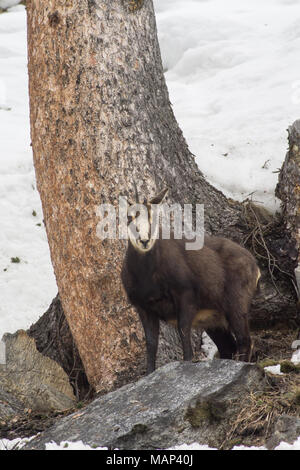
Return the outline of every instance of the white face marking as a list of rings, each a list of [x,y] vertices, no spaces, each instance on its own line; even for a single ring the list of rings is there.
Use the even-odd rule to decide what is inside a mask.
[[[128,225],[128,234],[131,242],[135,249],[142,253],[149,252],[153,247],[158,237],[159,231],[159,210],[157,210],[165,197],[168,190],[168,188],[166,188],[153,198],[148,201],[145,199],[143,204],[138,203],[130,206],[128,210],[128,215],[131,219]]]
[[[128,232],[129,238],[132,244],[139,252],[144,253],[149,252],[153,247],[157,238],[156,234],[157,230],[154,230],[154,234],[152,227],[152,209],[150,204],[142,205],[144,204],[135,204],[128,209],[128,214],[132,219],[128,226]]]

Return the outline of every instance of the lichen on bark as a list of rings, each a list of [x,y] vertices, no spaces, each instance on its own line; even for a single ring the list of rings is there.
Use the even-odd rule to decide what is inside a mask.
[[[125,9],[130,12],[133,13],[141,9],[144,4],[145,0],[122,0],[122,2],[124,6]]]

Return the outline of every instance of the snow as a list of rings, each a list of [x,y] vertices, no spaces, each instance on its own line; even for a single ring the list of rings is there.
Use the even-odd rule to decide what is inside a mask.
[[[158,32],[166,78],[175,114],[199,166],[209,181],[230,197],[240,200],[250,197],[274,211],[279,206],[273,194],[278,176],[276,172],[281,165],[287,148],[287,127],[299,118],[300,78],[297,65],[300,42],[300,14],[297,0],[189,0],[154,0],[157,17]],[[0,340],[4,332],[13,332],[21,328],[27,329],[46,310],[57,291],[55,279],[50,259],[40,200],[37,192],[30,144],[26,44],[26,15],[24,7],[14,0],[0,0],[0,8],[8,8],[7,12],[0,14],[0,286]],[[214,351],[207,341],[206,346],[210,356]],[[300,360],[297,350],[293,356],[293,361]]]
[[[203,332],[202,339],[202,344],[201,349],[203,352],[206,358],[210,360],[213,359],[214,359],[215,355],[218,351],[218,350],[215,344],[206,333],[207,332]]]
[[[19,448],[20,448],[20,444],[23,445],[22,443],[22,439],[21,438],[17,438],[13,440],[9,440],[5,439],[0,440],[0,451],[3,450],[13,450]]]
[[[205,445],[199,445],[198,443],[194,443],[189,445],[185,444],[175,447],[177,446],[167,449],[168,450],[178,450],[182,451],[187,450],[193,451],[202,450],[218,450]],[[290,444],[285,442],[281,442],[274,450],[300,450],[300,437],[298,437],[298,438],[294,443]],[[249,446],[249,447],[242,445],[238,445],[240,446],[234,446],[231,450],[235,451],[246,450],[255,450],[253,451],[262,450],[268,450],[266,447],[262,446]]]
[[[46,450],[107,450],[107,448],[97,447],[93,448],[89,446],[82,443],[82,441],[74,442],[63,441],[58,445],[53,442],[46,444]],[[217,450],[216,448],[212,448],[207,445],[201,445],[197,443],[191,444],[185,444],[177,446],[172,447],[165,450],[187,451],[210,450]],[[273,450],[300,450],[300,437],[292,444],[282,442]],[[231,450],[267,450],[267,448],[263,446],[251,446],[249,447],[241,445],[242,446],[234,446]]]
[[[32,440],[35,436],[32,436],[28,438],[17,438],[12,440],[4,439],[0,439],[0,451],[3,450],[20,450],[24,445]]]
[[[192,443],[194,444],[185,444],[172,447],[167,449],[168,450],[184,451],[185,450],[189,451],[208,450],[218,450],[215,448],[210,447],[207,445],[201,445],[197,443]]]
[[[274,375],[283,375],[285,374],[281,372],[280,368],[281,368],[280,364],[278,364],[276,365],[264,367],[264,371],[265,370]]]
[[[231,450],[237,451],[236,450],[242,451],[245,450],[255,450],[253,451],[262,450],[267,450],[267,448],[263,446],[251,446],[249,447],[241,445],[239,446],[234,446]]]
[[[298,438],[293,444],[285,443],[287,442],[282,442],[274,449],[277,450],[300,450],[300,437],[298,437]]]
[[[300,349],[299,349],[293,353],[291,360],[295,365],[300,364]]]
[[[19,4],[21,0],[0,0],[0,8],[5,9],[7,9],[15,6]]]
[[[99,447],[91,447],[87,445],[83,444],[83,442],[82,441],[72,442],[66,441],[62,441],[59,445],[54,442],[47,443],[46,446],[46,450],[108,450],[107,448]]]
[[[76,442],[64,441],[60,442],[60,444],[56,444],[56,443],[52,441],[46,444],[46,450],[109,450],[105,447],[92,447],[83,443],[82,441],[74,441]],[[0,440],[0,450],[21,450],[23,446],[34,437],[21,439],[19,438],[12,440],[8,440],[6,439]],[[207,445],[201,445],[197,443],[191,444],[185,444],[168,448],[167,450],[184,451],[213,450],[218,450],[215,448],[210,447]],[[281,442],[274,450],[300,450],[300,436],[294,443],[290,444],[285,442]],[[268,450],[265,446],[251,446],[249,447],[242,445],[239,446],[234,446],[231,450],[235,451],[246,450]],[[116,451],[119,449],[115,449]]]
[[[28,328],[48,307],[57,290],[49,253],[46,236],[42,221],[43,217],[40,200],[36,187],[30,143],[28,97],[26,43],[26,15],[23,5],[21,11],[0,14],[0,218],[1,222],[0,241],[0,339],[5,332],[13,332],[21,328]],[[19,258],[19,263],[10,262],[12,258]]]
[[[159,38],[170,96],[177,119],[200,168],[211,183],[233,199],[244,200],[252,192],[254,201],[260,202],[273,211],[279,207],[274,195],[278,174],[274,173],[281,165],[287,149],[287,127],[299,118],[300,84],[296,55],[300,45],[299,6],[298,1],[268,0],[262,2],[258,0],[218,0],[203,1],[155,0]]]

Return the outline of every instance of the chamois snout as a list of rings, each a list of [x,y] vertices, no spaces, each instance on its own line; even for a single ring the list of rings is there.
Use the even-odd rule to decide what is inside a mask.
[[[140,241],[143,247],[146,249],[149,242],[149,239],[141,239]]]

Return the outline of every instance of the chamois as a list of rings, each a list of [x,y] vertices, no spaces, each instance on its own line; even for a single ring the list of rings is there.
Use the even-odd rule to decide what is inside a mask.
[[[136,218],[128,216],[130,221],[128,227],[129,240],[121,274],[122,281],[129,300],[137,310],[145,332],[147,356],[147,373],[154,371],[157,351],[159,331],[159,319],[177,326],[183,347],[183,357],[186,362],[193,359],[191,340],[191,327],[203,328],[217,346],[220,358],[251,361],[252,345],[249,332],[248,315],[251,301],[255,293],[260,274],[254,258],[249,251],[229,239],[205,235],[203,248],[196,250],[185,250],[186,239],[177,240],[172,235],[169,240],[151,236],[152,209],[150,204],[160,204],[166,195],[167,188],[152,199],[144,201],[148,216],[139,228],[135,224]]]

